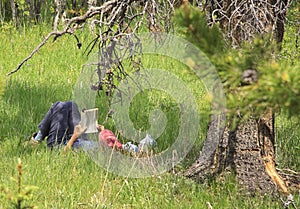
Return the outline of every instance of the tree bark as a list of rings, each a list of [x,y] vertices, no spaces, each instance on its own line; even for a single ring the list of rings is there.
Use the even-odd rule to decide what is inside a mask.
[[[64,24],[66,19],[66,0],[55,0],[56,11],[56,15],[54,19],[53,26],[53,30],[56,31],[58,30],[58,26],[60,21]]]
[[[43,0],[34,0],[34,19],[37,24],[40,20],[41,16],[41,1]]]
[[[29,18],[28,22],[34,20],[35,20],[35,11],[34,7],[35,3],[34,5],[34,0],[26,0],[26,5],[28,5],[27,7],[29,10]]]
[[[214,151],[213,154],[205,152],[206,141],[201,155],[195,163],[186,171],[184,175],[190,177],[200,180],[204,179],[206,176],[211,175],[219,174],[225,171],[233,171],[240,186],[247,194],[255,194],[256,192],[263,193],[269,193],[275,190],[275,185],[270,177],[266,172],[264,164],[264,157],[269,155],[274,156],[274,137],[272,117],[268,115],[268,118],[258,120],[250,117],[246,122],[237,126],[234,130],[230,130],[229,126],[226,126],[219,141],[215,141],[213,145],[210,145]],[[218,127],[220,125],[218,120],[213,120],[210,124],[210,126]],[[213,136],[207,136],[207,138],[211,138]]]
[[[14,0],[10,0],[11,9],[12,13],[12,19],[15,25],[17,26],[18,24],[18,9],[17,5]]]

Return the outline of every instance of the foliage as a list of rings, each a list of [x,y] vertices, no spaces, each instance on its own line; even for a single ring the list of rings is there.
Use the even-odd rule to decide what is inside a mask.
[[[168,173],[155,177],[140,179],[131,179],[108,173],[102,168],[95,164],[85,152],[75,152],[70,155],[62,156],[58,150],[49,151],[43,144],[36,148],[23,146],[24,142],[28,139],[53,101],[70,99],[73,87],[80,72],[81,67],[87,60],[83,53],[79,50],[71,37],[63,37],[57,42],[51,43],[40,50],[38,55],[24,65],[24,70],[20,73],[10,77],[3,99],[0,103],[0,159],[0,179],[1,185],[11,191],[15,188],[15,183],[8,178],[16,175],[15,166],[18,158],[22,158],[22,163],[25,171],[23,177],[25,185],[37,185],[29,201],[39,208],[206,208],[211,206],[215,208],[282,208],[279,200],[271,196],[259,197],[248,197],[241,194],[231,174],[212,180],[208,180],[202,184]],[[22,58],[32,50],[32,46],[36,46],[42,39],[49,25],[40,25],[19,31],[9,28],[0,33],[0,48],[3,53],[0,62],[0,68],[6,73],[15,67]],[[278,117],[278,125],[283,125],[288,120],[290,125],[288,129],[281,127],[278,131],[278,142],[280,165],[287,165],[294,169],[299,170],[299,139],[300,133],[299,129],[294,129],[297,120],[290,121],[283,114]],[[223,53],[212,54],[218,49],[208,49],[214,47],[214,43],[206,45],[207,53],[211,59],[220,70],[224,69],[224,76],[230,72],[234,72],[238,77],[243,73],[238,66],[255,66],[261,55],[266,53],[257,54],[244,51],[230,51],[224,47],[219,48]],[[146,119],[148,108],[159,107],[162,101],[166,101],[164,107],[172,119],[173,102],[168,99],[145,100],[148,97],[155,96],[156,92],[151,94],[146,91],[146,96],[138,98],[133,103],[131,111],[136,112],[140,111],[146,113],[132,118],[140,128],[147,128],[149,124]],[[194,93],[199,95],[199,103],[204,105],[202,94],[198,89],[202,85],[195,82],[192,77],[188,77],[186,72],[180,68],[181,72],[176,73],[188,82]],[[97,98],[100,105],[100,121],[104,120],[107,110],[105,93]],[[11,202],[4,196],[0,195],[0,208],[10,208]],[[176,69],[173,64],[158,58],[167,69]],[[89,34],[82,32],[78,36],[82,42],[89,39]],[[170,135],[165,135],[163,147],[171,141]],[[229,75],[238,90],[240,80],[233,79]],[[297,205],[300,201],[300,196],[296,193],[294,199]],[[264,67],[269,62],[263,62],[258,65],[259,69]],[[146,58],[150,65],[158,61]],[[293,137],[289,141],[285,138],[292,133]],[[141,104],[153,103],[147,107],[141,107]],[[177,124],[176,117],[170,123]],[[201,147],[201,138],[196,145]],[[245,49],[250,46],[245,44]],[[255,57],[254,62],[251,57]],[[113,125],[108,126],[113,129]],[[264,50],[269,51],[268,47]],[[243,55],[247,54],[248,58]]]
[[[282,110],[286,111],[289,116],[296,116],[299,112],[300,100],[299,96],[300,88],[298,84],[300,77],[298,71],[300,66],[300,62],[292,64],[291,60],[280,59],[276,43],[273,43],[268,35],[262,37],[258,37],[251,42],[244,42],[240,49],[232,49],[223,44],[224,40],[220,35],[220,31],[215,27],[209,28],[204,24],[205,20],[205,16],[197,9],[187,6],[177,12],[175,19],[179,25],[187,28],[184,32],[185,37],[193,43],[196,43],[210,58],[219,73],[221,79],[226,90],[227,102],[228,116],[237,120],[246,119],[251,113],[258,117],[263,113],[269,111],[278,112]],[[254,74],[254,80],[250,82],[245,82],[244,74],[247,70],[251,70]]]
[[[19,26],[29,26],[33,25],[37,23],[51,23],[53,20],[53,16],[55,13],[55,5],[53,0],[13,0],[17,6],[18,19],[17,22]],[[0,3],[0,26],[7,24],[17,25],[11,21],[13,21],[11,4],[11,0],[2,0]],[[86,4],[77,4],[77,8],[73,8],[72,2],[71,0],[67,0],[67,9],[68,9],[67,13],[68,17],[72,16],[74,12],[79,12],[86,7]]]
[[[83,152],[75,152],[70,155],[62,155],[57,150],[49,151],[42,145],[36,148],[18,146],[11,141],[1,142],[1,149],[0,156],[3,159],[0,164],[0,168],[5,170],[0,174],[1,184],[11,191],[15,187],[15,183],[11,181],[8,177],[12,175],[16,175],[15,166],[18,154],[21,158],[24,169],[23,180],[26,185],[30,184],[37,185],[29,201],[25,201],[24,205],[33,205],[37,208],[150,208],[207,208],[208,203],[214,208],[281,208],[281,202],[268,196],[264,197],[248,197],[240,194],[236,183],[233,176],[229,174],[221,177],[214,181],[210,180],[202,184],[168,173],[159,176],[139,179],[133,179],[119,176],[109,173],[106,176],[106,171],[97,165]],[[11,208],[11,202],[5,197],[0,195],[0,208]],[[295,201],[299,201],[299,195],[295,195]]]
[[[0,75],[0,101],[4,92],[5,86],[5,84],[4,75]]]
[[[179,28],[178,33],[184,34],[185,38],[198,47],[205,53],[209,56],[212,56],[216,54],[222,54],[225,48],[225,42],[222,33],[217,25],[210,27],[207,24],[206,17],[205,13],[201,13],[198,8],[190,6],[183,6],[179,8],[181,9],[177,9],[174,19],[176,26]]]
[[[106,170],[95,164],[85,152],[75,152],[70,155],[62,156],[58,150],[49,151],[43,143],[38,148],[22,146],[24,142],[29,139],[31,134],[52,103],[58,100],[66,100],[71,98],[72,90],[82,66],[87,59],[78,48],[72,37],[64,37],[58,42],[51,43],[41,50],[38,55],[25,65],[22,72],[10,77],[6,90],[0,103],[0,159],[0,181],[2,186],[12,192],[16,188],[15,182],[10,180],[10,176],[17,176],[15,165],[21,157],[24,170],[22,179],[25,185],[33,185],[37,186],[28,202],[24,201],[24,206],[32,204],[38,208],[152,208],[207,208],[209,203],[214,208],[281,208],[281,204],[278,199],[267,196],[263,198],[259,197],[249,197],[241,195],[235,182],[231,175],[222,176],[214,180],[208,180],[202,184],[168,173],[155,177],[140,179],[133,179],[122,177],[109,173],[105,181]],[[5,73],[14,68],[22,57],[26,54],[40,41],[47,30],[47,24],[36,27],[27,28],[23,33],[7,30],[0,33],[0,49],[4,52],[0,64]],[[281,114],[278,118],[278,146],[279,164],[299,171],[299,150],[295,149],[299,144],[300,129],[293,129],[295,123],[289,120],[289,128],[283,127],[287,120],[285,116]],[[140,104],[152,103],[153,107],[159,107],[164,98],[144,101],[142,96],[135,99],[131,111],[145,113],[132,118],[140,128],[147,128],[148,124],[145,115],[150,110]],[[200,85],[195,83],[185,70],[177,72],[187,83],[192,80],[189,85],[195,94],[199,94],[199,101],[203,105],[202,93],[196,92]],[[146,57],[145,62],[146,66],[157,63],[163,63],[163,68],[176,69],[175,65],[161,58],[159,62]],[[104,120],[105,114],[101,114],[107,111],[105,94],[101,94],[97,102],[102,104],[99,119],[100,121]],[[0,208],[10,208],[11,204],[6,195],[0,197]],[[170,135],[165,135],[162,146],[166,146],[171,139]],[[167,111],[174,105],[170,102],[163,105]],[[87,39],[89,35],[83,32],[78,37],[82,39]],[[294,137],[287,141],[286,136],[292,132]],[[300,197],[296,193],[294,199],[296,203],[300,201]],[[202,142],[200,138],[196,144],[200,149]],[[147,96],[156,96],[154,91],[151,95],[148,91]],[[176,118],[169,123],[177,124]],[[169,112],[170,118],[175,113]]]
[[[299,171],[299,167],[300,163],[299,161],[300,155],[300,143],[299,145],[300,137],[299,132],[300,128],[299,117],[295,117],[289,118],[285,116],[286,115],[282,113],[275,116],[277,116],[275,122],[275,131],[277,142],[275,146],[276,146],[276,159],[278,167],[283,168],[288,168],[292,170],[296,170]]]
[[[245,44],[241,50],[232,50],[223,57],[217,60],[216,66],[227,90],[227,106],[232,115],[236,112],[240,113],[243,117],[247,118],[250,113],[256,115],[257,117],[267,111],[279,112],[280,110],[284,110],[291,116],[297,116],[299,109],[299,87],[297,84],[300,78],[297,71],[298,65],[293,66],[287,60],[278,60],[274,59],[274,51],[276,51],[275,45],[259,38],[254,40],[252,44]],[[243,84],[243,73],[248,69],[257,71],[257,82]]]

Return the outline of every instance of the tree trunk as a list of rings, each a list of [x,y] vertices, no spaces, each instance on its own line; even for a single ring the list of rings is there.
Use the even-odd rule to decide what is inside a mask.
[[[26,5],[28,5],[29,13],[29,18],[28,22],[32,21],[33,20],[34,22],[35,18],[35,13],[34,4],[34,0],[26,0]]]
[[[275,156],[274,141],[274,130],[273,115],[270,113],[259,119],[250,118],[244,123],[237,126],[234,130],[230,130],[227,125],[222,133],[221,137],[212,135],[208,135],[200,156],[196,162],[184,173],[185,176],[193,178],[197,180],[203,180],[205,177],[221,173],[225,171],[233,171],[240,186],[247,194],[264,193],[270,193],[274,191],[279,187],[281,192],[288,194],[288,192],[281,178],[278,174],[275,169],[268,170],[268,165],[274,163]],[[211,122],[209,127],[215,129],[221,126],[221,121],[215,118]],[[221,140],[215,140],[219,138]]]
[[[34,0],[34,15],[35,21],[37,24],[40,20],[41,16],[41,1],[43,0]]]
[[[66,19],[66,0],[55,0],[56,11],[56,15],[54,19],[53,26],[53,30],[56,31],[58,30],[58,26],[60,21],[64,24]]]
[[[16,26],[19,25],[18,22],[18,7],[14,0],[10,0],[11,9],[12,13],[12,18],[13,22]]]
[[[234,130],[230,130],[229,124],[224,130],[219,140],[215,140],[211,144],[211,138],[216,136],[208,135],[202,151],[197,161],[186,171],[184,175],[192,178],[201,179],[208,175],[218,174],[226,170],[233,171],[239,184],[247,193],[252,194],[257,192],[264,193],[269,193],[276,190],[279,187],[281,191],[288,194],[288,192],[283,181],[275,169],[275,147],[274,116],[271,112],[267,112],[259,118],[250,117],[244,124],[238,124]],[[282,41],[284,32],[284,22],[288,0],[280,1],[280,13],[271,6],[276,4],[276,0],[249,2],[247,3],[234,0],[215,0],[207,2],[206,8],[210,15],[212,23],[216,21],[213,16],[217,15],[217,19],[227,38],[230,39],[234,46],[239,46],[243,40],[251,40],[257,32],[263,33],[272,32],[279,43]],[[220,126],[218,119],[213,118],[209,126],[215,128]],[[255,12],[251,11],[252,8],[260,8]],[[224,11],[217,13],[212,13],[216,11]],[[247,25],[252,26],[247,28]],[[257,4],[251,6],[250,4]]]
[[[5,15],[5,3],[1,1],[0,4],[0,19],[1,25],[3,21],[4,23]]]

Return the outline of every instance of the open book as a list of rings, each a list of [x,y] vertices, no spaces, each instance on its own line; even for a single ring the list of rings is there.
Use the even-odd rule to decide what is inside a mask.
[[[85,133],[96,133],[98,132],[97,127],[98,125],[97,120],[98,112],[98,108],[93,108],[95,109],[91,109],[85,110],[85,111],[81,113],[81,120],[80,125],[85,128],[86,126],[87,128],[87,129]]]

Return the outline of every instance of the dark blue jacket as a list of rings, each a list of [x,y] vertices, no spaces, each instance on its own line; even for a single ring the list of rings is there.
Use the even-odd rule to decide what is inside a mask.
[[[43,136],[43,140],[47,136],[47,146],[52,147],[56,145],[66,144],[71,137],[73,133],[74,127],[80,123],[81,117],[76,103],[69,101],[65,102],[57,102],[53,104],[47,113],[38,126]]]

